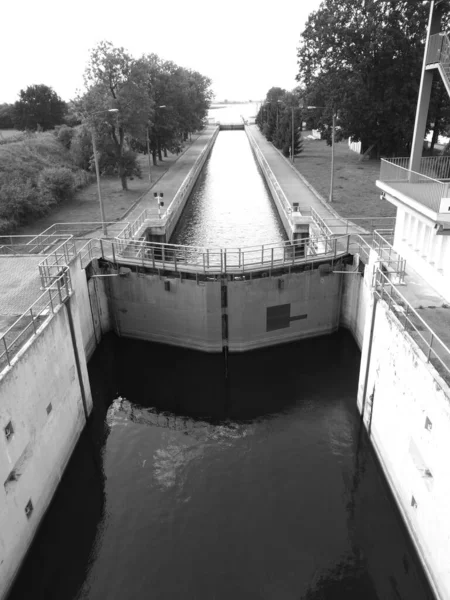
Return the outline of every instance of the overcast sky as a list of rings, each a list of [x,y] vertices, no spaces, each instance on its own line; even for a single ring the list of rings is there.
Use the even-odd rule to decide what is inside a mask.
[[[45,84],[50,86],[65,100],[69,100],[83,84],[82,76],[89,56],[89,50],[102,40],[109,40],[115,45],[124,47],[137,57],[144,53],[155,52],[162,58],[174,61],[181,66],[192,68],[212,78],[216,100],[230,99],[255,100],[262,99],[270,87],[275,86],[291,89],[296,85],[295,76],[297,72],[296,51],[300,35],[309,13],[318,8],[321,0],[280,0],[268,3],[263,0],[170,0],[119,2],[100,0],[76,0],[70,3],[63,0],[17,0],[4,3],[2,7],[2,23],[0,37],[0,102],[14,102],[20,90],[32,84]]]

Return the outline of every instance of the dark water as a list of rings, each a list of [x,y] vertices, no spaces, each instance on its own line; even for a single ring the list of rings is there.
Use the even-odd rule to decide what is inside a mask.
[[[179,223],[170,240],[174,244],[210,247],[244,247],[286,240],[286,235],[268,190],[254,158],[245,131],[221,131],[220,132]]]
[[[96,409],[78,446],[13,591],[10,599],[89,600],[157,599],[228,600],[232,599],[309,600],[421,600],[431,598],[418,562],[360,425],[355,403],[360,353],[346,331],[326,337],[230,357],[230,379],[224,384],[222,357],[107,336],[89,364]]]

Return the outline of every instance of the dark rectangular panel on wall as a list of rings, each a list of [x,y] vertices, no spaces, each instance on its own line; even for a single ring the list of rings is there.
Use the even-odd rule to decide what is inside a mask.
[[[267,307],[267,316],[266,331],[272,331],[284,328],[288,328],[290,325],[290,312],[291,304],[285,304],[276,306]]]

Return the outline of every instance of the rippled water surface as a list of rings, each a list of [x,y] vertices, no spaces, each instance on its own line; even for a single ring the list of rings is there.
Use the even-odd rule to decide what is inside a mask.
[[[184,211],[181,219],[170,241],[176,244],[209,247],[244,247],[285,240],[286,235],[268,190],[254,158],[245,131],[221,131]]]
[[[88,430],[84,433],[17,582],[10,599],[98,600],[151,599],[209,600],[252,599],[289,600],[422,600],[432,598],[413,550],[361,429],[355,403],[360,354],[350,335],[342,331],[336,335],[230,357],[228,381],[224,381],[222,357],[107,336],[95,353],[89,369],[96,406]]]

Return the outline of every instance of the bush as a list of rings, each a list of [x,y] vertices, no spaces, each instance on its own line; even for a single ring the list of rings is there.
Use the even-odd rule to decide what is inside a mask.
[[[75,130],[67,125],[61,125],[56,130],[56,136],[58,140],[65,148],[70,149],[71,143],[73,138],[75,134]]]
[[[58,203],[71,197],[75,190],[75,178],[73,173],[68,167],[53,167],[43,169],[38,178],[38,185],[41,196],[50,200],[51,202]]]
[[[0,185],[0,230],[4,232],[13,228],[32,217],[38,217],[44,215],[47,211],[49,207],[49,199],[42,195],[36,185],[30,180],[13,179]]]

